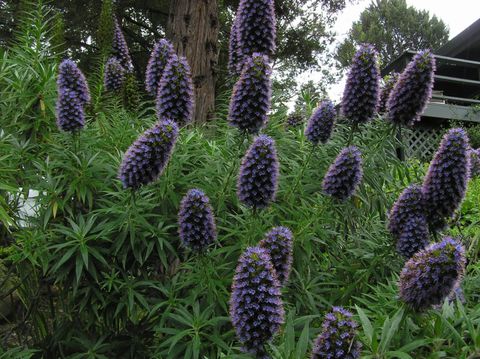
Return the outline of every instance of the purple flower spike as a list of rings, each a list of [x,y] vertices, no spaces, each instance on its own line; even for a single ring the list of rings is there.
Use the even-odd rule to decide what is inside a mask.
[[[361,181],[363,176],[361,153],[356,146],[351,146],[343,149],[329,168],[323,180],[323,189],[326,194],[338,200],[343,201],[351,197],[354,193]]]
[[[387,103],[390,95],[400,75],[399,73],[395,72],[394,72],[384,78],[384,84],[381,88],[380,95],[380,99],[379,104],[378,113],[383,113],[387,112]]]
[[[175,122],[167,120],[157,122],[154,126],[143,133],[130,147],[125,154],[119,172],[119,177],[122,182],[124,188],[138,189],[141,186],[153,182],[161,175],[169,160],[178,136],[178,128]]]
[[[356,338],[356,334],[358,325],[352,318],[352,314],[348,311],[341,307],[333,307],[331,312],[326,314],[322,327],[322,331],[315,341],[312,353],[311,359],[323,359],[327,358],[338,359],[353,359],[360,358],[361,344]]]
[[[301,114],[297,113],[292,113],[294,114],[289,115],[285,123],[285,128],[287,129],[291,129],[295,128],[299,126],[304,122],[304,118]]]
[[[472,178],[480,176],[480,149],[470,149],[469,153],[470,157],[470,177]]]
[[[127,73],[133,72],[133,63],[129,51],[128,46],[118,21],[115,17],[114,22],[114,31],[112,49],[112,53],[114,57],[118,60]]]
[[[240,0],[239,6],[237,12],[237,20],[238,42],[237,46],[238,56],[237,71],[241,72],[244,62],[255,53],[260,53],[271,57],[275,51],[276,29],[276,20],[274,8],[274,0]]]
[[[200,189],[190,189],[181,202],[180,209],[178,214],[179,230],[179,234],[184,246],[198,252],[205,250],[211,244],[215,241],[217,235],[213,212],[209,199]]]
[[[260,135],[253,142],[243,159],[241,165],[237,185],[237,193],[239,200],[245,205],[257,209],[265,208],[275,199],[279,172],[279,165],[274,140],[266,135]]]
[[[229,58],[228,67],[230,75],[239,75],[238,66],[238,61],[239,63],[238,54],[238,16],[235,16],[232,25],[230,33],[229,46]]]
[[[176,121],[180,127],[192,121],[194,103],[193,86],[190,67],[185,57],[179,57],[175,54],[172,54],[164,70],[161,80],[160,80],[156,102],[157,118],[168,118]]]
[[[64,92],[73,92],[75,93],[74,97],[78,99],[78,103],[82,106],[84,106],[89,103],[90,103],[91,99],[89,90],[87,82],[85,76],[73,61],[68,59],[62,61],[59,67],[59,72],[57,80],[57,86],[59,93]]]
[[[452,217],[464,198],[469,177],[470,163],[470,157],[468,153],[469,147],[468,137],[463,129],[457,128],[448,131],[444,137],[431,163],[427,174],[424,179],[423,188],[424,197],[426,205],[426,212],[427,220],[432,231],[438,231],[443,229],[446,225],[446,221]]]
[[[429,243],[429,236],[427,220],[423,214],[419,214],[417,215],[411,215],[404,224],[401,232],[398,238],[396,248],[398,253],[408,259],[412,257],[414,254],[427,247]]]
[[[379,89],[380,83],[380,72],[378,62],[378,56],[377,52],[372,45],[366,44],[362,44],[353,59],[349,74],[347,80],[343,95],[341,107],[343,115],[354,124],[365,123],[372,119],[378,107],[380,91]]]
[[[245,63],[241,74],[237,82],[234,87],[230,103],[228,119],[230,124],[238,128],[239,130],[254,134],[259,132],[261,128],[265,126],[268,120],[268,113],[270,109],[271,101],[271,71],[270,62],[267,56],[256,53],[253,56],[248,58]]]
[[[264,248],[268,251],[269,254],[280,284],[284,286],[288,280],[290,274],[293,258],[293,234],[287,227],[276,227],[267,233],[264,239],[259,242],[259,247]]]
[[[404,226],[411,216],[425,215],[425,203],[423,197],[422,187],[418,185],[414,184],[404,189],[390,210],[389,217],[388,229],[394,237],[398,238],[402,232]]]
[[[441,242],[432,244],[425,249],[419,252],[406,262],[400,276],[399,286],[400,298],[412,308],[417,311],[422,311],[439,304],[450,294],[460,281],[465,270],[466,261],[464,248],[460,243],[450,237],[446,237]]]
[[[125,79],[125,70],[120,63],[115,57],[110,57],[105,65],[104,76],[104,85],[106,90],[114,92],[119,91],[122,87],[124,83]]]
[[[59,89],[59,95],[56,106],[57,120],[57,125],[60,130],[73,133],[83,128],[85,124],[85,115],[83,107],[75,91],[63,90]]]
[[[162,75],[167,63],[174,52],[173,45],[169,41],[165,39],[160,39],[155,45],[150,57],[149,61],[147,65],[146,74],[146,89],[149,94],[153,96],[157,95],[159,83],[161,79]]]
[[[305,130],[305,135],[310,142],[316,146],[320,142],[324,144],[330,139],[334,127],[336,116],[336,111],[333,103],[329,100],[324,100],[314,112],[309,121]]]
[[[419,120],[426,107],[428,102],[431,98],[435,71],[436,70],[435,59],[430,50],[424,50],[416,54],[400,76],[392,90],[387,103],[388,119],[395,124],[408,125],[412,125]]]
[[[238,338],[242,342],[244,351],[253,355],[257,358],[270,358],[265,351],[265,346],[278,331],[284,320],[284,311],[281,296],[281,287],[276,275],[267,250],[259,247],[248,247],[239,259],[232,285],[232,290],[230,302],[230,316]]]

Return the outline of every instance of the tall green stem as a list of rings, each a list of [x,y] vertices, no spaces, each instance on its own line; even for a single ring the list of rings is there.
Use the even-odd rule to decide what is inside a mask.
[[[311,150],[306,159],[298,176],[297,177],[295,182],[293,186],[286,199],[286,202],[288,202],[292,195],[296,190],[300,182],[309,163],[317,147],[318,146],[314,145]]]

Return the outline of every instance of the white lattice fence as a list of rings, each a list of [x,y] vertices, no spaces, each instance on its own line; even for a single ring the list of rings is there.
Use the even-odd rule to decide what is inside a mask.
[[[430,161],[433,155],[437,149],[444,132],[441,128],[431,128],[417,127],[402,132],[402,142],[404,143],[405,155],[408,158],[416,158],[423,161]]]

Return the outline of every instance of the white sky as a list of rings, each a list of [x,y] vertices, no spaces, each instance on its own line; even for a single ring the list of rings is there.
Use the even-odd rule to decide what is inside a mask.
[[[455,36],[466,28],[480,17],[480,0],[407,0],[407,4],[418,9],[423,9],[429,11],[431,15],[435,15],[446,23],[450,30],[450,38]],[[361,0],[357,5],[347,5],[346,9],[339,15],[334,28],[338,35],[335,45],[342,41],[354,21],[358,20],[361,12],[370,4],[370,0]],[[340,99],[343,92],[344,80],[332,86],[329,90],[329,95],[332,100],[337,101]],[[307,78],[317,80],[320,78],[318,74],[308,74]]]

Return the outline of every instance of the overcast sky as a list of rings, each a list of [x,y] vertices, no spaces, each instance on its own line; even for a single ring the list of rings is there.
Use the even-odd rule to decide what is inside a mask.
[[[427,10],[433,15],[435,15],[444,21],[450,29],[450,38],[455,36],[479,18],[480,18],[480,0],[407,0],[408,4],[417,8]],[[344,11],[339,15],[335,27],[338,36],[336,41],[341,42],[351,26],[352,22],[358,20],[361,12],[369,5],[370,0],[362,0],[356,5],[348,5]],[[333,86],[329,91],[329,96],[335,101],[339,101],[343,91],[344,81]]]

